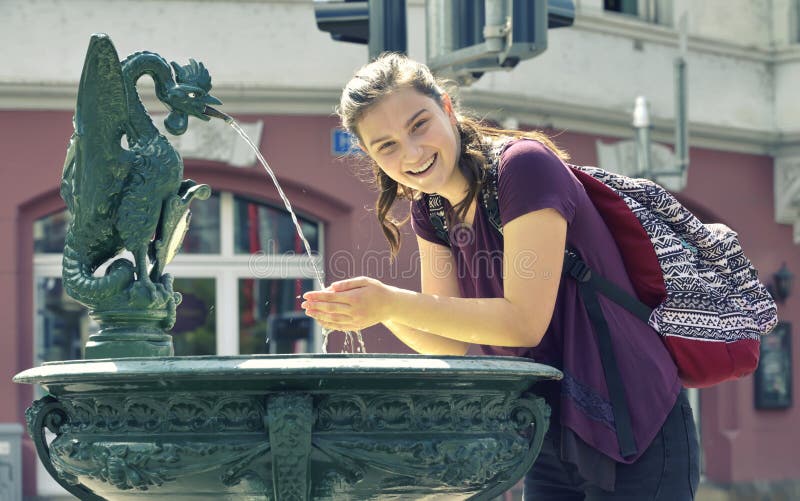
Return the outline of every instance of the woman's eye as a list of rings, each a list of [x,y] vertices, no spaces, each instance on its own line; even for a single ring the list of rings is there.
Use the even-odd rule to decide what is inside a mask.
[[[413,127],[413,130],[417,130],[418,129],[427,123],[428,121],[426,118],[415,123]]]
[[[385,142],[387,143],[382,143],[379,148],[379,151],[383,152],[387,152],[393,147],[395,143],[393,142]]]

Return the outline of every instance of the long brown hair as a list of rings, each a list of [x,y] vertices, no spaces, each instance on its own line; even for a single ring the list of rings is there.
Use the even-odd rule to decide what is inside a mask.
[[[445,82],[433,76],[428,67],[403,55],[394,53],[384,53],[375,60],[359,69],[343,90],[337,112],[344,127],[362,142],[357,126],[366,111],[387,95],[401,88],[412,88],[435,101],[440,107],[444,107]],[[466,196],[453,207],[453,217],[460,221],[464,219],[472,201],[480,191],[485,181],[486,170],[490,165],[488,159],[491,140],[498,138],[532,138],[542,143],[563,159],[568,159],[568,155],[557,147],[546,135],[537,131],[518,131],[493,127],[467,115],[460,109],[457,102],[452,102],[461,148],[457,167],[466,179],[469,187]],[[397,220],[391,216],[392,206],[398,198],[412,200],[422,196],[419,192],[396,182],[383,172],[375,162],[370,159],[370,165],[379,194],[375,206],[377,218],[390,247],[392,257],[396,256],[400,248],[400,229],[409,219]]]

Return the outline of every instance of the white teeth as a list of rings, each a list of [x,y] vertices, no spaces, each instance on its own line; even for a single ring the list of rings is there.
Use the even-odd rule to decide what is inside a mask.
[[[424,165],[419,169],[410,171],[411,173],[416,174],[423,172],[429,168],[433,163],[436,157],[434,156]]]

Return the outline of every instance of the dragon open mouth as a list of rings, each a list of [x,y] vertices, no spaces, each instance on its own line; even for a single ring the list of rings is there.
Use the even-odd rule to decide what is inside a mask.
[[[210,106],[206,106],[203,112],[204,115],[214,118],[218,118],[223,120],[227,123],[231,123],[233,120],[233,118],[226,114]]]

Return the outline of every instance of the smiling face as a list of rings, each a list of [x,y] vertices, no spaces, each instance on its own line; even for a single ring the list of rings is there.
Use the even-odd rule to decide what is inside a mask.
[[[435,100],[411,88],[401,88],[387,95],[367,110],[357,124],[357,130],[364,150],[390,178],[407,187],[427,193],[439,193],[453,203],[460,201],[467,189],[467,182],[457,167],[460,146],[455,117],[448,96],[444,97],[442,106]]]

